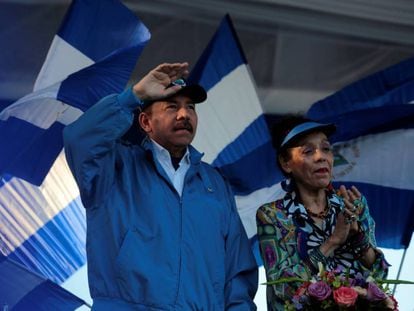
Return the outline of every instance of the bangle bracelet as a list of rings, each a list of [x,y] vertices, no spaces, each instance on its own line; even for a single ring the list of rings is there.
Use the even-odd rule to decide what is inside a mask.
[[[327,257],[321,252],[319,247],[317,247],[309,254],[309,258],[311,262],[314,267],[318,268],[318,264],[319,262],[326,266],[327,262]]]
[[[368,236],[362,231],[360,231],[360,232],[350,239],[348,241],[346,245],[346,247],[354,256],[357,259],[361,258],[370,247],[370,242]]]

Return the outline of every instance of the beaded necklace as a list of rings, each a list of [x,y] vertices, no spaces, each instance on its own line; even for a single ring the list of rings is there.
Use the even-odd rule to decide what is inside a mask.
[[[330,203],[328,199],[326,204],[324,210],[319,212],[320,213],[315,213],[313,212],[305,206],[304,207],[308,214],[309,215],[312,217],[320,219],[325,219],[330,209]]]

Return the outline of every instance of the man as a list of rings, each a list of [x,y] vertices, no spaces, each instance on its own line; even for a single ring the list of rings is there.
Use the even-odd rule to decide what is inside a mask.
[[[188,63],[161,64],[148,73],[142,80],[121,94],[108,96],[89,109],[74,123],[66,127],[64,134],[66,158],[78,184],[87,217],[87,244],[89,284],[95,310],[256,310],[253,300],[257,287],[257,268],[245,233],[236,210],[234,199],[228,186],[214,168],[201,161],[202,155],[191,146],[197,127],[197,116],[194,105],[205,100],[207,95],[204,89],[197,85],[187,85],[181,78],[188,75]],[[123,144],[122,136],[131,127],[137,107],[143,111],[139,115],[139,124],[147,135],[141,145]]]

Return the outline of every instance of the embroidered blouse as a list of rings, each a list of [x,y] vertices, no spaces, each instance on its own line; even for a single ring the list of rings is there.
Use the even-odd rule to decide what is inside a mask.
[[[304,279],[309,279],[318,272],[318,268],[312,260],[310,255],[317,248],[333,233],[336,223],[336,216],[345,207],[342,199],[333,192],[327,190],[327,201],[329,209],[325,218],[321,224],[317,224],[308,214],[304,206],[299,201],[295,192],[289,192],[281,199],[261,206],[257,212],[257,227],[260,251],[266,272],[267,280],[271,281],[286,277],[300,277]],[[385,260],[381,251],[376,248],[375,232],[375,223],[370,215],[366,200],[363,196],[361,200],[363,204],[363,209],[359,217],[359,226],[368,237],[370,244],[374,249],[376,254],[376,260],[370,269],[365,268],[355,255],[349,243],[345,243],[334,252],[333,256],[327,257],[325,264],[327,270],[340,269],[351,274],[371,272],[374,277],[385,278],[389,265]],[[267,287],[267,298],[268,310],[283,310],[285,301],[290,299],[296,291],[295,283],[284,283]]]

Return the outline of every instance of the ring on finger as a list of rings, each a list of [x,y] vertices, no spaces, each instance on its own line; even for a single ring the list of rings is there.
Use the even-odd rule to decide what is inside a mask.
[[[363,204],[361,200],[360,199],[356,199],[353,201],[353,205],[357,208],[362,208],[363,206]]]

